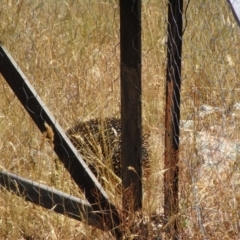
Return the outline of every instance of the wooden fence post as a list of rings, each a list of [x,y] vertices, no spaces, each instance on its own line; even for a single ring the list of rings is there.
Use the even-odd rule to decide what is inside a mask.
[[[166,102],[165,125],[165,158],[164,167],[166,170],[164,174],[164,213],[167,226],[166,230],[167,234],[167,239],[178,239],[178,228],[177,224],[178,206],[178,181],[179,141],[180,102],[181,74],[181,63],[182,41],[182,18],[183,0],[168,0],[168,32],[167,55],[167,65],[166,88]]]
[[[122,141],[122,170],[123,174],[122,178],[123,182],[123,206],[126,214],[139,210],[142,206],[141,157],[142,159],[142,133],[141,110],[141,0],[120,0],[120,28],[121,72],[121,107]]]

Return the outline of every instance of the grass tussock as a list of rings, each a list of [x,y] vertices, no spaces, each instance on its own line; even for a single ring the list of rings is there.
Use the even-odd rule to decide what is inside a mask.
[[[227,153],[239,143],[239,111],[236,104],[240,102],[239,71],[239,45],[240,33],[226,2],[197,0],[190,2],[184,18],[184,26],[181,104],[181,119],[185,122],[191,121],[191,126],[182,128],[180,141],[179,224],[182,239],[239,239],[240,233],[239,203],[240,199],[239,178],[239,157],[237,149],[234,154]],[[3,0],[0,7],[1,24],[0,29],[0,39],[15,59],[29,80],[62,127],[66,130],[79,121],[95,118],[119,117],[120,103],[119,52],[119,9],[117,1],[52,1],[21,1]],[[151,239],[155,236],[161,235],[163,204],[164,113],[165,75],[166,54],[167,2],[161,3],[155,0],[143,1],[142,12],[142,55],[143,115],[144,131],[150,132],[149,146],[150,172],[143,180],[144,189],[143,212],[133,220],[141,223],[143,227],[135,231],[140,236]],[[11,91],[4,79],[0,76],[0,147],[1,157],[0,168],[9,170],[22,176],[38,181],[75,196],[84,198],[54,154],[51,147],[41,134]],[[43,209],[26,202],[1,188],[0,193],[0,239],[112,239],[111,235],[65,217]],[[202,105],[214,107],[214,111],[201,113]],[[121,198],[115,196],[117,206],[121,204]],[[131,224],[125,228],[131,230]],[[142,233],[148,231],[148,236]]]

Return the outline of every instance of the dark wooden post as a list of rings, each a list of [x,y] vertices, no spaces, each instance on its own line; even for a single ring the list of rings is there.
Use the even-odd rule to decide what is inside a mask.
[[[142,146],[142,139],[141,137],[142,133],[141,110],[141,0],[120,0],[120,28],[121,72],[121,103],[122,137],[122,168],[123,176],[122,174],[123,186],[123,205],[126,214],[139,210],[142,206],[142,193],[141,170]]]
[[[168,0],[168,32],[167,55],[167,65],[166,88],[166,102],[165,125],[165,167],[166,171],[164,175],[164,211],[167,228],[168,239],[178,239],[177,217],[178,211],[178,166],[179,156],[178,152],[179,148],[179,136],[180,106],[181,69],[181,62],[182,40],[182,18],[183,0]]]

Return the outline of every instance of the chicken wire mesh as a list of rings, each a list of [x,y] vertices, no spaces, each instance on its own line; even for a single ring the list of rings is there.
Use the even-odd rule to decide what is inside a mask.
[[[1,18],[4,19],[1,29],[2,33],[2,41],[12,55],[16,60],[19,66],[26,75],[33,86],[46,105],[54,115],[59,123],[66,129],[74,123],[78,118],[86,118],[97,117],[102,114],[107,115],[116,115],[119,103],[118,94],[118,82],[115,80],[118,79],[118,36],[117,27],[110,27],[118,24],[117,16],[115,16],[116,6],[107,2],[98,3],[94,5],[87,1],[73,5],[74,3],[50,1],[46,4],[41,1],[32,2],[28,1],[20,1],[17,3],[10,1],[6,1],[2,6]],[[11,125],[11,129],[14,136],[21,132],[21,142],[25,142],[24,137],[29,138],[31,135],[30,142],[38,141],[34,144],[41,147],[41,140],[37,136],[33,137],[34,132],[38,133],[33,124],[31,130],[31,121],[27,123],[28,117],[20,105],[3,79],[1,79],[2,104],[1,109],[3,122]],[[93,15],[90,10],[95,7],[100,11]],[[89,49],[87,46],[90,40],[92,43]],[[105,12],[107,6],[110,10]],[[108,51],[102,48],[108,48]],[[31,134],[25,134],[31,131]]]
[[[181,106],[181,116],[180,127],[181,131],[180,142],[180,210],[183,216],[182,222],[188,235],[195,239],[230,238],[235,239],[239,238],[240,231],[239,224],[239,150],[239,59],[239,44],[240,36],[239,27],[233,16],[227,1],[190,1],[185,18],[185,30],[183,38],[182,77]]]
[[[1,1],[1,22],[0,30],[2,43],[10,53],[29,81],[45,104],[65,131],[71,127],[78,121],[87,121],[92,118],[119,117],[120,102],[119,53],[119,7],[117,1],[17,1],[6,1]],[[84,198],[70,178],[70,176],[59,161],[52,148],[52,144],[42,135],[9,87],[5,80],[1,75],[0,80],[0,94],[1,100],[0,115],[1,169],[6,170],[27,178],[58,189],[68,194]],[[1,188],[0,200],[1,204],[1,217],[0,237],[5,238],[31,238],[74,239],[79,238],[86,239],[86,236],[95,236],[99,239],[111,239],[110,234],[104,234],[68,219],[32,205],[19,198],[15,197]],[[158,108],[159,104],[163,105],[162,89],[158,81],[160,76],[159,69],[164,69],[164,57],[160,55],[164,49],[164,31],[154,31],[157,26],[160,30],[165,18],[159,17],[156,7],[157,3],[153,1],[143,4],[143,18],[145,18],[143,29],[143,39],[146,43],[143,48],[144,62],[148,67],[144,67],[143,72],[144,77],[143,84],[151,90],[143,96],[145,108],[144,117],[145,126],[158,133],[159,117],[163,110]],[[117,204],[119,200],[115,194],[115,185],[108,193],[110,198]],[[155,156],[160,142],[156,137],[152,141],[155,145]],[[157,97],[150,101],[153,93]],[[151,200],[151,205],[156,204]],[[163,6],[161,12],[167,6]],[[147,81],[153,77],[153,81]],[[159,42],[161,47],[157,47]]]
[[[239,92],[239,27],[233,17],[227,1],[212,1],[198,0],[184,2],[184,27],[182,58],[182,71],[179,167],[179,225],[182,239],[238,238],[240,230],[239,221],[239,118],[240,105]],[[1,40],[64,130],[74,125],[77,120],[88,120],[92,118],[119,116],[120,97],[119,80],[119,10],[117,1],[10,1],[4,0],[0,8],[1,24],[0,29]],[[150,216],[162,214],[163,210],[162,180],[163,180],[164,125],[166,58],[167,1],[160,3],[155,0],[142,2],[142,42],[143,125],[150,133],[150,157],[152,173],[144,184],[144,209]],[[70,194],[83,198],[78,189],[71,181],[69,175],[59,162],[52,149],[20,104],[3,78],[0,76],[0,118],[1,168],[54,187]],[[90,235],[99,236],[95,230],[80,226],[75,222],[35,207],[1,189],[0,193],[1,217],[0,237],[7,238],[36,237],[36,230],[41,238],[83,238]],[[155,217],[154,231],[161,232],[162,222]],[[102,235],[102,239],[110,239],[109,235]],[[114,194],[108,196],[114,200]]]
[[[35,89],[40,97],[65,131],[78,120],[87,120],[91,118],[118,116],[119,100],[119,74],[118,70],[119,62],[119,35],[118,30],[119,20],[117,4],[113,2],[105,1],[93,3],[89,1],[17,1],[2,1],[1,6],[1,40]],[[5,169],[19,175],[61,190],[71,195],[84,198],[75,184],[71,180],[70,176],[59,161],[47,139],[42,135],[12,92],[5,79],[1,76],[1,125],[1,169]],[[57,216],[49,212],[36,209],[23,201],[13,197],[1,189],[1,196],[2,208],[0,238],[14,238],[29,237],[36,238],[37,234],[41,238],[49,237],[59,239],[78,238],[92,232],[81,227],[76,231],[72,233],[77,224],[61,216]]]

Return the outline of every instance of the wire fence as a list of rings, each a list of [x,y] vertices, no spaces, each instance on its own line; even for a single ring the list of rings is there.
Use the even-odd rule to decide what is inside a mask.
[[[1,41],[11,54],[38,94],[48,108],[65,131],[80,121],[86,121],[93,118],[114,117],[119,117],[119,103],[120,99],[119,88],[119,19],[117,3],[107,1],[92,3],[88,1],[77,2],[65,1],[50,1],[46,2],[38,1],[31,2],[27,1],[20,1],[16,3],[12,1],[5,1],[1,6],[1,19],[4,19],[1,29]],[[84,193],[79,192],[79,189],[71,179],[70,175],[58,159],[53,150],[51,139],[46,134],[42,134],[24,109],[26,106],[42,123],[46,120],[44,114],[31,107],[30,100],[26,100],[25,105],[21,105],[2,76],[1,78],[1,169],[5,169],[18,175],[57,189],[70,195],[85,199]],[[56,204],[50,212],[35,208],[25,202],[11,196],[1,189],[1,200],[4,206],[1,221],[1,238],[12,238],[27,237],[36,238],[36,234],[42,238],[69,239],[82,238],[86,235],[99,236],[98,231],[76,226],[80,223],[73,222],[53,213],[61,202],[57,202],[53,194],[48,197]],[[116,186],[114,185],[109,192],[111,199],[115,199]],[[100,234],[105,238],[111,238],[110,234]],[[101,152],[95,151],[95,156]],[[20,89],[24,91],[24,84]],[[43,194],[39,186],[39,193]],[[32,223],[32,227],[25,223]],[[27,193],[27,188],[23,195]]]
[[[234,238],[239,238],[239,170],[238,166],[239,138],[239,52],[239,42],[240,36],[239,27],[232,14],[230,7],[226,1],[190,1],[185,18],[186,27],[183,38],[183,53],[181,107],[180,169],[180,211],[186,211],[182,220],[188,225],[186,233],[190,234],[195,239],[221,238],[225,237]]]
[[[180,118],[179,153],[178,211],[173,218],[177,219],[178,235],[176,239],[221,239],[225,238],[238,239],[240,235],[239,191],[239,122],[240,118],[239,71],[239,46],[240,32],[227,1],[214,1],[197,0],[183,2],[183,23]],[[7,0],[1,3],[0,10],[1,21],[0,32],[1,40],[35,89],[40,97],[65,131],[80,121],[120,117],[120,37],[119,33],[120,23],[119,6],[117,1],[20,1],[16,2]],[[167,17],[168,0],[161,3],[155,0],[142,1],[142,95],[143,133],[149,132],[149,147],[150,171],[143,178],[143,207],[140,229],[148,228],[148,238],[164,237],[165,224],[164,217],[164,190],[163,175],[169,169],[164,169],[165,105],[167,49],[167,28],[169,23]],[[85,197],[71,179],[69,173],[60,162],[46,136],[39,131],[2,76],[0,76],[0,149],[1,155],[0,168],[55,188],[84,200]],[[111,235],[97,230],[65,217],[34,206],[0,188],[0,238],[27,238],[76,239],[96,238],[101,239],[112,239]],[[103,184],[110,200],[120,209],[121,201],[119,197],[119,179],[108,174],[111,179],[101,176],[97,179]],[[103,152],[96,143],[93,156],[88,152],[91,159],[103,159]]]

